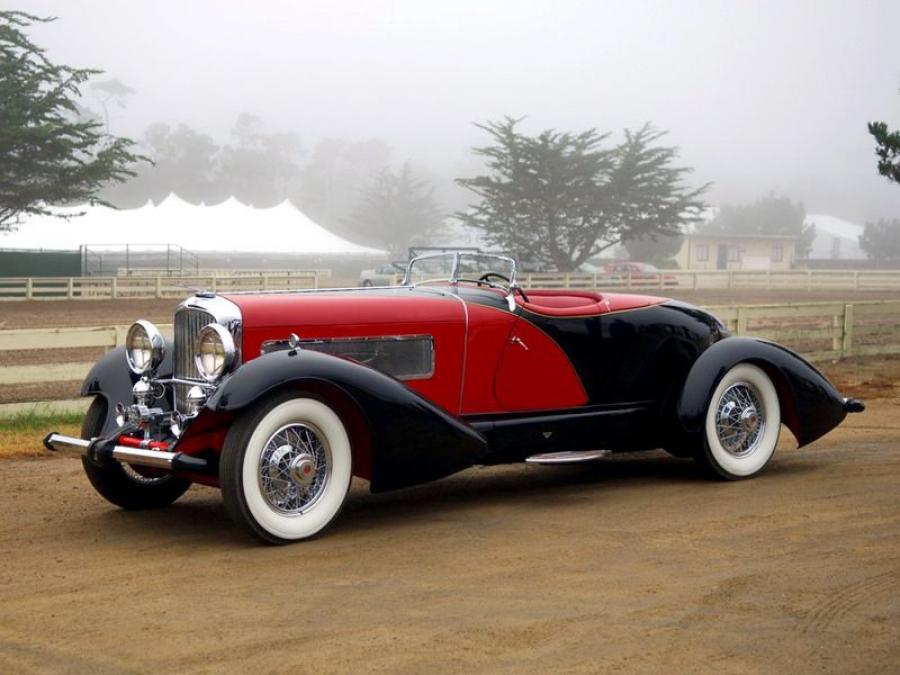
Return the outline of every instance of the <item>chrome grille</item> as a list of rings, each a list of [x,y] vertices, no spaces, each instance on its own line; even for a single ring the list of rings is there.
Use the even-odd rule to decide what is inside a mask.
[[[203,378],[199,374],[194,359],[195,344],[198,333],[207,325],[215,322],[214,316],[206,311],[189,307],[181,308],[176,314],[174,322],[174,374],[176,378],[202,382]],[[175,396],[175,409],[179,411],[186,411],[186,395],[191,385],[177,384],[174,386]]]

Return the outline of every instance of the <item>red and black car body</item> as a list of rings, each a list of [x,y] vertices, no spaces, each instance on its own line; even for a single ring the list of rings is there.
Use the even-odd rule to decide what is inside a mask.
[[[517,462],[536,457],[564,461],[598,449],[614,452],[664,448],[681,455],[702,456],[712,400],[726,373],[743,363],[763,371],[776,391],[781,420],[804,446],[836,427],[859,403],[844,398],[816,368],[792,351],[766,340],[732,336],[712,314],[688,304],[660,297],[567,290],[520,290],[503,275],[490,272],[472,281],[458,278],[395,287],[222,295],[200,293],[182,303],[174,317],[174,340],[167,341],[151,378],[128,369],[124,347],[103,356],[83,383],[82,395],[97,397],[103,407],[81,452],[87,465],[123,461],[141,467],[143,476],[169,472],[187,481],[219,486],[223,477],[220,461],[231,426],[267,401],[298,395],[324,402],[341,420],[349,438],[353,474],[368,481],[373,491],[393,490],[437,479],[472,466]],[[234,341],[234,355],[221,379],[210,385],[198,373],[196,355],[198,334],[210,323],[222,327]],[[168,463],[145,464],[119,447],[167,454]],[[143,393],[142,406],[159,411],[156,418],[135,408],[135,388],[149,381],[150,393]],[[761,402],[744,407],[741,424],[751,428],[750,412],[762,412]],[[187,395],[198,385],[204,386],[202,402],[189,404]],[[51,434],[48,447],[68,447],[66,438]]]

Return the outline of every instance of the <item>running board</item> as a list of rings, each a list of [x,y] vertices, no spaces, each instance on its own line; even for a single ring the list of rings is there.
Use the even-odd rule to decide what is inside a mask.
[[[525,459],[526,463],[541,464],[564,464],[585,462],[598,460],[606,457],[612,453],[608,450],[593,450],[589,451],[568,451],[536,454]]]

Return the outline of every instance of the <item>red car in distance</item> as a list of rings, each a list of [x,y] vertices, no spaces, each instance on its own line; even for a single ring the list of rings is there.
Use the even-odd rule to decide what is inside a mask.
[[[664,287],[678,286],[678,281],[675,275],[660,270],[652,264],[632,261],[618,261],[603,265],[602,272],[604,283],[611,285],[633,287],[659,287],[661,282]]]

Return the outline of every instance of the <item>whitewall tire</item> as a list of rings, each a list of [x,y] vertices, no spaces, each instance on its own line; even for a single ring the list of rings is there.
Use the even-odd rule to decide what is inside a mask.
[[[230,429],[225,442],[220,462],[220,481],[226,509],[233,520],[256,536],[270,543],[287,543],[312,537],[324,530],[338,514],[348,493],[352,476],[352,457],[349,436],[340,418],[330,406],[319,400],[288,392],[244,413]]]
[[[699,459],[718,477],[733,480],[752,477],[761,471],[772,457],[778,442],[781,421],[779,400],[776,389],[768,375],[757,366],[747,363],[741,363],[730,369],[721,380],[712,395],[705,419],[703,450]]]

